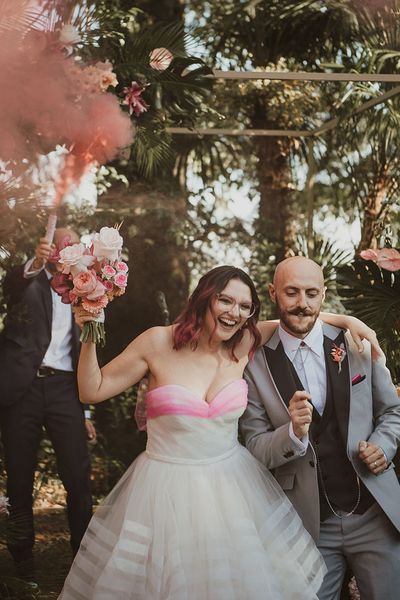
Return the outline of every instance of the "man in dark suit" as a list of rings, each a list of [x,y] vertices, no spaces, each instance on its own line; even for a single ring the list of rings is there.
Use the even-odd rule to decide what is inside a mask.
[[[383,356],[372,361],[369,345],[360,353],[349,335],[337,328],[322,323],[318,318],[325,293],[323,274],[317,263],[303,257],[294,257],[279,263],[270,290],[271,299],[276,303],[280,318],[280,326],[264,347],[258,350],[246,369],[245,376],[249,386],[249,403],[241,421],[241,427],[247,448],[270,469],[314,538],[325,560],[328,570],[318,596],[321,600],[338,600],[347,562],[355,573],[362,600],[398,600],[400,585],[400,488],[392,462],[400,440],[400,404]]]
[[[67,492],[67,508],[72,552],[76,553],[91,516],[92,504],[90,485],[90,462],[86,439],[94,440],[96,433],[78,398],[76,372],[79,350],[79,332],[74,322],[70,304],[61,303],[61,298],[50,286],[51,276],[58,267],[56,262],[57,248],[80,241],[77,233],[64,229],[56,229],[53,245],[42,237],[35,251],[35,257],[22,266],[12,270],[5,276],[4,289],[8,310],[4,329],[0,335],[0,425],[7,476],[7,494],[10,504],[10,515],[7,542],[19,574],[33,579],[33,556],[34,534],[32,495],[38,448],[44,426],[55,450],[59,475]]]

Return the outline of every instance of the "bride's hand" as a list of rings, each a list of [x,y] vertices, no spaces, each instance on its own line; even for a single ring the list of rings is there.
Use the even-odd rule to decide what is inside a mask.
[[[74,306],[72,310],[73,310],[75,321],[81,331],[85,322],[94,321],[95,321],[97,317],[91,313],[87,311],[81,306]]]
[[[375,331],[368,326],[362,321],[355,317],[351,316],[346,316],[347,323],[347,327],[352,337],[360,352],[364,351],[364,346],[361,340],[365,339],[369,341],[371,345],[372,359],[376,360],[383,355],[383,353],[379,345]]]

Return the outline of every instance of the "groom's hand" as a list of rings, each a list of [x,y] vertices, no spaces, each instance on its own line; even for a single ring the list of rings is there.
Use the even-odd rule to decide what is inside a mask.
[[[374,444],[370,443],[366,441],[361,441],[359,444],[359,456],[361,460],[365,463],[368,468],[373,474],[377,475],[383,472],[388,466],[387,460],[385,454],[382,449],[378,446]]]
[[[290,400],[288,406],[294,434],[300,439],[307,435],[309,430],[310,424],[312,420],[312,412],[313,408],[309,400],[311,400],[311,395],[304,391],[296,391]]]

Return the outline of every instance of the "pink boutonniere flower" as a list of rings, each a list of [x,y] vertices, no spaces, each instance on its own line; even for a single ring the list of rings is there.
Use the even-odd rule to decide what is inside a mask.
[[[345,358],[346,356],[346,352],[345,347],[343,343],[341,343],[339,347],[335,344],[334,343],[331,351],[331,355],[334,362],[338,364],[338,371],[340,374],[341,370],[341,364]]]

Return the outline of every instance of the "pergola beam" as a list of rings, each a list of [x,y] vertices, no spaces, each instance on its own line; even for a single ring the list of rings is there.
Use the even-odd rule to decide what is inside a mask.
[[[366,82],[400,83],[400,74],[380,74],[358,73],[342,73],[294,72],[263,71],[231,71],[213,70],[213,74],[206,76],[214,79],[237,80],[278,80],[301,81],[333,81]]]
[[[306,137],[312,135],[313,131],[302,130],[296,131],[298,130],[260,129],[242,129],[238,128],[234,129],[222,128],[198,128],[194,129],[182,127],[167,127],[166,129],[167,133],[174,134],[189,135],[208,136],[212,135],[229,136],[246,136],[250,137],[259,136],[276,137],[276,136],[299,137]]]
[[[193,129],[182,127],[167,127],[166,131],[171,134],[189,135],[208,136],[212,135],[229,136],[244,136],[253,137],[257,136],[264,137],[290,137],[303,138],[317,136],[333,129],[338,125],[341,119],[335,118],[328,121],[319,127],[312,130],[292,130],[270,129],[263,129],[217,128],[199,128]],[[343,120],[350,118],[383,102],[400,93],[400,84],[375,98],[368,100],[342,119]]]

